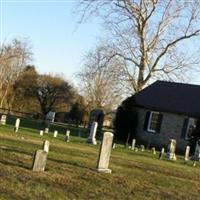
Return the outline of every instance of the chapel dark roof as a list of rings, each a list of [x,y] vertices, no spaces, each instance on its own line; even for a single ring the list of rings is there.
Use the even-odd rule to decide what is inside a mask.
[[[196,85],[179,83],[163,81],[156,81],[151,85],[142,90],[135,95],[135,99],[137,106],[146,108],[157,111],[169,112],[181,114],[185,114],[192,117],[196,117],[196,118],[200,117],[200,85]]]

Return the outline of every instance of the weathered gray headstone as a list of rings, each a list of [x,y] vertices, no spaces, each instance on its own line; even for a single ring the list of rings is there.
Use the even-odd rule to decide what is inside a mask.
[[[78,130],[78,137],[81,137],[81,132],[82,131]]]
[[[187,161],[189,160],[190,146],[186,146],[185,155],[184,160]]]
[[[155,156],[156,155],[156,151],[155,147],[152,147],[152,152]]]
[[[43,151],[47,152],[48,153],[49,152],[49,148],[50,144],[48,140],[45,140],[43,143]]]
[[[42,130],[40,130],[40,136],[43,136],[44,131]]]
[[[17,118],[15,124],[14,131],[17,132],[18,132],[19,127],[20,123],[20,118]]]
[[[49,128],[45,128],[44,132],[47,133],[49,132]]]
[[[169,143],[167,152],[166,157],[167,159],[172,160],[176,160],[175,149],[176,151],[176,140],[172,139],[170,139],[170,143]]]
[[[57,129],[56,131],[55,129],[53,137],[57,137],[58,133]]]
[[[162,148],[159,154],[159,158],[160,160],[164,157],[165,151],[165,150],[166,149]]]
[[[196,143],[195,154],[194,152],[193,160],[198,161],[200,160],[200,141],[199,139]]]
[[[6,121],[7,117],[6,115],[2,115],[0,121],[1,126],[2,125],[6,125]]]
[[[140,146],[142,153],[145,149],[144,145],[140,145]]]
[[[32,166],[32,170],[35,171],[44,171],[46,166],[47,159],[47,155],[48,153],[42,150],[37,150],[35,153]]]
[[[98,123],[97,122],[93,122],[91,127],[89,137],[87,139],[87,143],[92,143],[90,144],[96,145],[97,144],[96,140],[95,136],[96,138],[96,133],[98,125]]]
[[[108,169],[110,157],[112,147],[113,139],[113,134],[109,132],[105,132],[103,136],[103,138],[100,149],[99,156],[97,163],[97,170],[98,172],[111,173],[111,171],[112,170]]]
[[[66,133],[65,137],[65,141],[68,142],[70,141],[70,130],[67,130]]]
[[[136,143],[136,139],[133,139],[132,142],[131,150],[134,150],[135,148]]]

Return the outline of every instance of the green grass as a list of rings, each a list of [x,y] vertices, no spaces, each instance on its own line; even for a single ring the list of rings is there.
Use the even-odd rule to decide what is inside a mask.
[[[19,133],[14,133],[11,126],[1,127],[0,128],[0,199],[3,200],[41,200],[51,199],[53,200],[78,199],[83,200],[98,199],[102,200],[117,199],[121,200],[136,199],[146,200],[147,199],[155,200],[160,199],[172,200],[181,199],[190,199],[192,200],[199,199],[200,189],[200,166],[192,167],[192,162],[184,164],[183,158],[179,156],[177,162],[172,162],[165,160],[158,160],[158,155],[154,155],[149,152],[135,152],[118,145],[112,152],[109,169],[112,169],[112,174],[107,174],[97,173],[95,170],[98,153],[99,145],[93,146],[85,143],[85,138],[72,137],[69,143],[64,142],[64,136],[59,134],[58,138],[53,138],[51,133],[39,136],[39,130],[27,129],[20,129]],[[32,162],[34,151],[42,148],[42,144],[45,139],[50,140],[50,149],[45,173],[31,171]]]

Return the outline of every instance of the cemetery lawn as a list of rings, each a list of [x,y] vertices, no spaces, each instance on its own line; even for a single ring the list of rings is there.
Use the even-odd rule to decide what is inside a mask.
[[[0,127],[0,200],[72,200],[97,199],[104,200],[114,199],[125,200],[132,199],[141,200],[155,200],[164,199],[168,200],[189,199],[194,200],[200,199],[200,164],[193,168],[191,161],[185,165],[182,157],[178,157],[178,162],[172,162],[165,160],[158,160],[158,154],[154,155],[149,152],[135,152],[118,145],[112,152],[109,169],[112,169],[112,174],[97,173],[95,170],[98,153],[99,145],[93,146],[85,143],[85,138],[72,137],[69,143],[64,142],[64,135],[58,135],[58,138],[52,138],[52,132],[39,137],[39,131],[32,129],[20,129],[18,134],[13,132],[13,127],[9,126]],[[48,155],[46,170],[45,172],[32,172],[31,168],[34,151],[42,148],[42,144],[45,139],[50,140],[50,151]]]

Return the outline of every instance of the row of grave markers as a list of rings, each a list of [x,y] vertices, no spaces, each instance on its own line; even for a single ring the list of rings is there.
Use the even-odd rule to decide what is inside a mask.
[[[177,160],[176,153],[175,155],[176,145],[176,140],[172,139],[170,139],[170,141],[168,145],[167,153],[166,154],[166,158],[170,160]],[[193,156],[192,155],[192,160],[195,161],[199,161],[200,159],[200,140],[198,140],[196,144],[195,152]],[[189,159],[190,150],[190,146],[186,146],[185,154],[184,159],[186,163]],[[138,148],[136,146],[136,139],[133,139],[132,142],[131,150],[139,151],[138,150]],[[165,153],[165,149],[163,148],[162,148],[159,155],[159,159],[161,159],[163,158]],[[152,153],[155,154],[156,154],[156,150],[154,146],[152,149]],[[141,151],[144,151],[144,145],[140,145]],[[113,148],[115,148],[115,146],[117,145],[113,144]]]
[[[108,132],[105,132],[101,146],[101,152],[103,153],[100,153],[97,167],[98,171],[112,172],[105,167],[102,167],[105,162],[106,162],[108,166],[108,157],[110,157],[111,148],[113,148],[114,149],[116,145],[111,143],[110,145],[110,140],[106,138],[112,138],[112,142],[113,140],[113,134]],[[166,154],[166,158],[170,160],[175,160],[177,159],[175,154],[176,144],[176,140],[172,139],[171,139],[169,144],[168,146],[168,150]],[[97,144],[96,139],[96,133],[98,125],[98,123],[97,122],[93,122],[91,127],[89,136],[86,141],[88,143],[95,145]],[[196,161],[200,161],[200,139],[197,143],[194,156],[192,158],[194,161],[194,166],[196,165]],[[185,161],[189,161],[189,156],[190,148],[189,146],[186,147],[185,156]],[[20,123],[20,119],[18,118],[17,118],[15,123],[15,127],[14,128],[15,132],[18,132]],[[69,142],[70,140],[70,132],[71,131],[67,130],[65,136],[65,141]],[[131,149],[137,151],[138,149],[136,146],[136,141],[137,140],[133,139]],[[6,124],[6,115],[2,115],[1,118],[0,123],[4,125]],[[36,152],[34,161],[37,157],[37,155],[43,155],[47,157],[46,153],[42,153],[42,150],[38,150],[38,153]],[[163,158],[165,153],[165,149],[163,147],[159,155],[159,159]],[[49,132],[49,128],[45,128],[45,130],[40,130],[40,134],[41,136],[45,133]],[[53,136],[53,137],[57,137],[59,131],[55,130]],[[152,153],[156,155],[156,151],[154,147],[152,149]],[[141,145],[141,151],[144,151],[144,145]],[[104,145],[104,140],[105,142],[106,145]],[[108,134],[112,134],[112,136],[110,135]],[[44,152],[48,153],[47,151]]]
[[[107,168],[109,167],[109,163],[112,146],[113,140],[113,134],[109,132],[105,132],[102,140],[99,152],[96,169],[98,172],[111,173],[111,169]],[[35,171],[44,171],[46,166],[47,160],[47,156],[49,151],[49,147],[50,145],[49,141],[45,140],[43,143],[43,149],[41,150],[37,150],[34,155],[32,166],[32,170]]]

